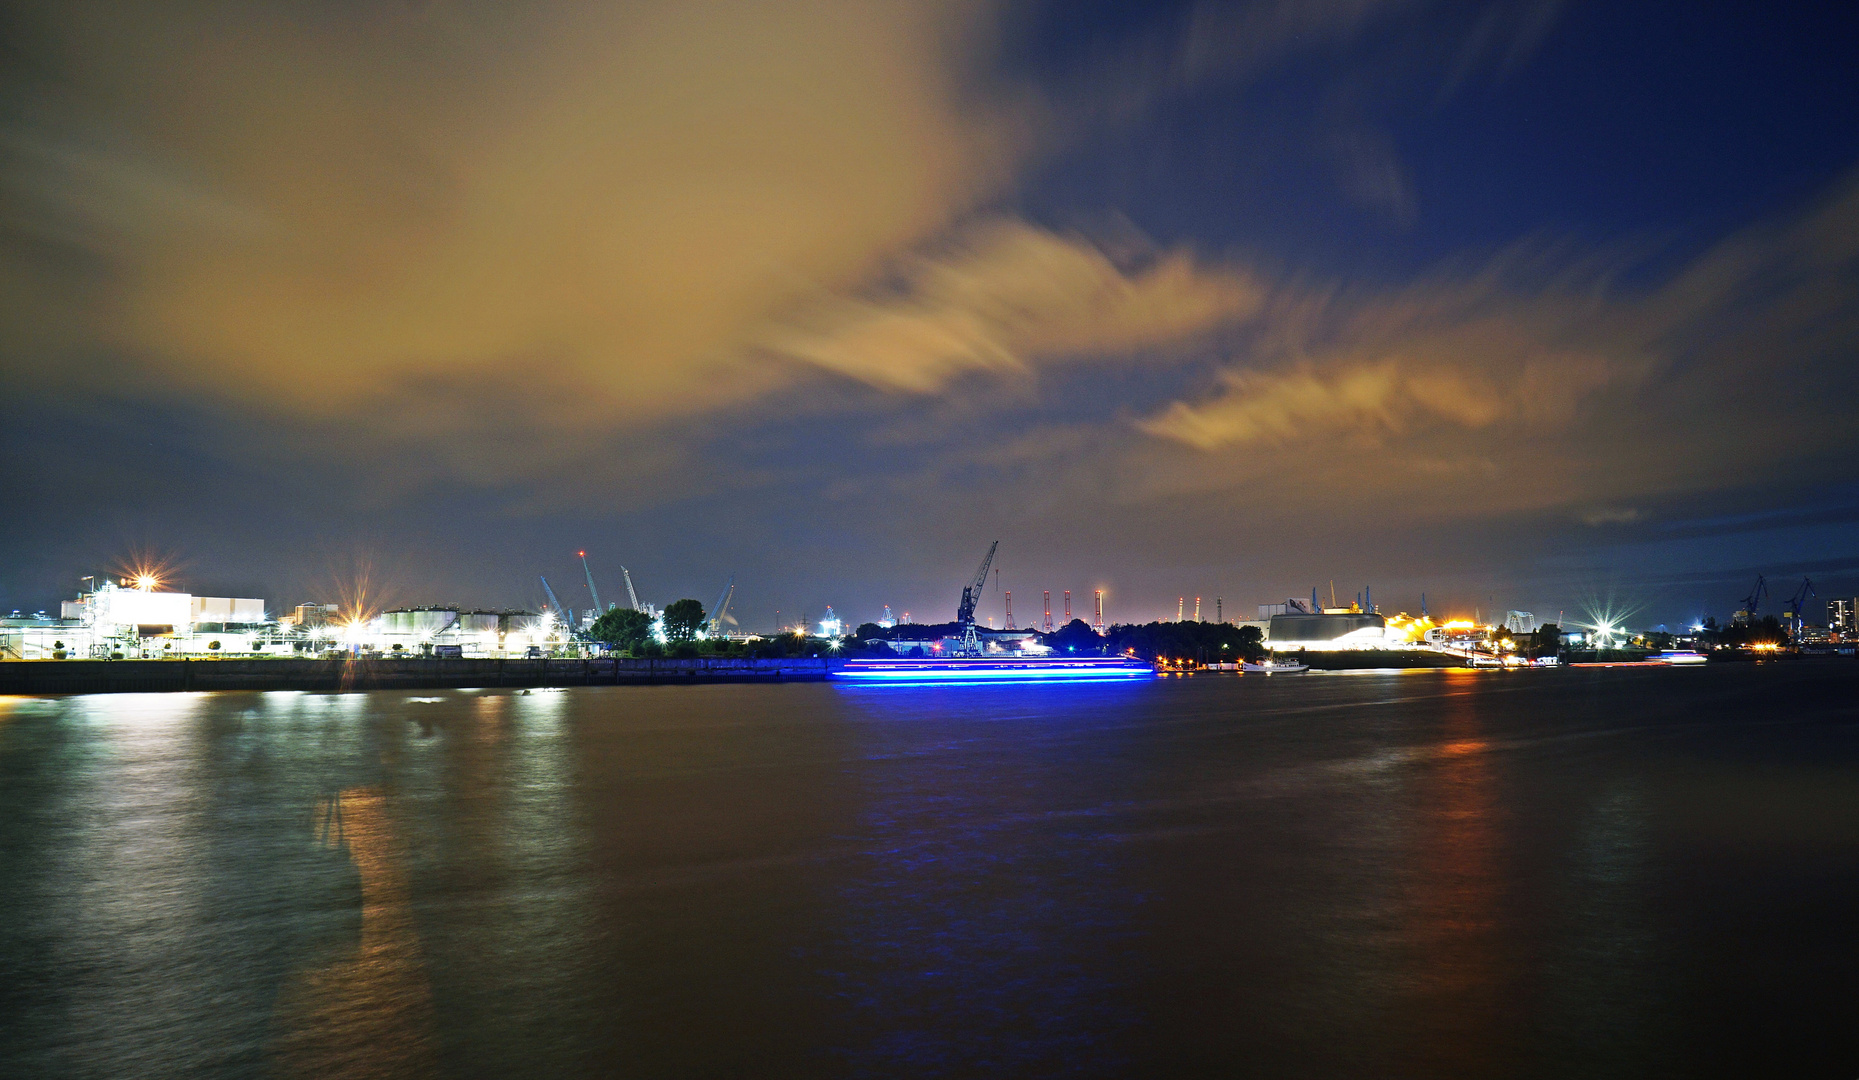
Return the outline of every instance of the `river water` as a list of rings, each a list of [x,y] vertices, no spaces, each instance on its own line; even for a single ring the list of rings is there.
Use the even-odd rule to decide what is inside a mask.
[[[849,688],[827,684],[359,694],[176,694],[0,700],[0,1077],[1469,1076],[1859,1076],[1859,667],[1831,661],[1664,670],[1355,673],[1163,679],[1140,685]]]

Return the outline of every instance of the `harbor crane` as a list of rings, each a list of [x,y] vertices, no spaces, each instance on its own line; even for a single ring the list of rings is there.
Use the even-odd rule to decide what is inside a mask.
[[[713,635],[720,636],[723,632],[723,626],[725,622],[735,626],[738,621],[728,614],[728,607],[733,598],[734,588],[734,574],[732,574],[711,610],[710,620],[710,630]]]
[[[634,610],[642,610],[628,569],[622,565],[622,573],[629,599],[630,607]]]
[[[569,634],[573,636],[572,612],[561,604],[545,576],[539,576],[542,587],[550,605],[555,609],[557,616],[563,623],[564,627]]]
[[[1798,640],[1802,627],[1802,609],[1806,600],[1810,598],[1817,598],[1817,594],[1808,578],[1804,576],[1801,586],[1787,603],[1787,608],[1789,615],[1789,630],[1791,635]]]
[[[602,604],[589,567],[586,558],[585,550],[577,552],[583,564],[587,585],[593,602],[595,617],[598,618],[605,610]]]
[[[1743,601],[1745,614],[1749,623],[1755,623],[1761,601],[1767,597],[1768,591],[1764,576],[1759,575],[1757,581],[1750,594]]]
[[[972,582],[964,587],[958,609],[956,621],[962,624],[962,642],[960,648],[961,656],[980,656],[982,651],[975,625],[975,609],[987,584],[990,567],[999,545],[997,540],[991,544]]]

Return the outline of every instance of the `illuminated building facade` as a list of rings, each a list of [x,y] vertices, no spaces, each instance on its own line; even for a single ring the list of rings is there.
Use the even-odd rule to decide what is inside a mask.
[[[1345,609],[1326,609],[1320,613],[1296,611],[1270,615],[1267,647],[1275,651],[1319,650],[1382,649],[1398,643],[1389,639],[1386,617],[1377,613]]]
[[[258,652],[275,632],[266,615],[263,599],[201,596],[152,588],[135,588],[106,583],[97,590],[61,604],[60,619],[17,620],[0,641],[0,653],[11,659],[45,659],[123,656],[140,658]]]
[[[1827,606],[1828,631],[1842,641],[1850,641],[1859,635],[1859,622],[1855,621],[1857,616],[1855,609],[1859,604],[1859,598],[1839,598],[1828,601]]]

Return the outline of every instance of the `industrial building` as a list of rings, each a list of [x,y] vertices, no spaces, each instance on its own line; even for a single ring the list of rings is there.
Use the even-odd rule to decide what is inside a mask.
[[[441,606],[390,610],[349,628],[342,636],[346,645],[374,652],[428,654],[445,646],[456,655],[494,656],[526,653],[530,649],[567,639],[562,627],[549,616],[524,610],[469,610]]]
[[[1859,622],[1856,622],[1856,608],[1859,608],[1859,598],[1836,598],[1827,601],[1827,620],[1829,633],[1841,641],[1852,641],[1859,632]]]
[[[189,593],[127,587],[107,582],[98,589],[62,604],[59,618],[8,619],[0,631],[0,659],[50,659],[122,656],[140,658],[258,652],[276,630],[267,619],[263,599],[196,596]]]
[[[1354,608],[1325,608],[1314,612],[1300,601],[1292,600],[1270,615],[1266,646],[1273,651],[1383,649],[1404,643],[1389,637],[1386,617],[1378,613]],[[1262,605],[1263,608],[1279,608],[1281,605]]]
[[[561,643],[568,637],[551,616],[528,611],[499,611],[436,607],[392,610],[367,618],[343,618],[336,605],[305,604],[274,620],[268,618],[263,599],[198,596],[188,593],[110,583],[63,604],[57,619],[44,614],[0,620],[0,659],[161,658],[322,654],[334,650],[356,653],[479,656],[527,655],[539,647]]]

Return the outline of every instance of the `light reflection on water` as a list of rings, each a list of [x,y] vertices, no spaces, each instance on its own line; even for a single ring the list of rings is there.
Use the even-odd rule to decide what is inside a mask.
[[[840,938],[830,952],[837,986],[868,1038],[837,1049],[854,1075],[1118,1073],[1130,1064],[1123,1040],[1131,1019],[1118,1000],[1130,982],[1119,961],[1128,952],[1141,899],[1121,861],[1122,845],[1106,842],[1101,792],[1079,780],[1110,765],[1102,756],[1070,753],[1068,727],[1073,720],[1143,699],[1141,687],[997,687],[936,688],[903,696],[893,688],[851,689],[845,693],[883,719],[859,727],[861,756],[883,766],[866,772],[860,830],[865,846],[832,903],[839,910]],[[976,764],[977,751],[1018,757],[1011,777]]]
[[[598,688],[552,693],[130,695],[0,702],[0,1076],[1103,1075],[1434,1076],[1758,1073],[1785,1052],[1843,1063],[1859,1054],[1846,1009],[1859,993],[1851,902],[1859,892],[1859,721],[1844,668],[1806,666],[1694,672],[1430,673],[1271,680],[1187,679],[1104,687],[844,688],[825,686]]]
[[[354,788],[336,792],[318,804],[312,828],[317,847],[334,859],[352,861],[358,879],[359,928],[354,945],[323,964],[297,971],[283,985],[274,1004],[277,1033],[267,1052],[280,1075],[307,1077],[362,1075],[429,1075],[436,1067],[432,990],[412,906],[412,889],[407,870],[409,856],[390,819],[384,795],[379,789]]]

